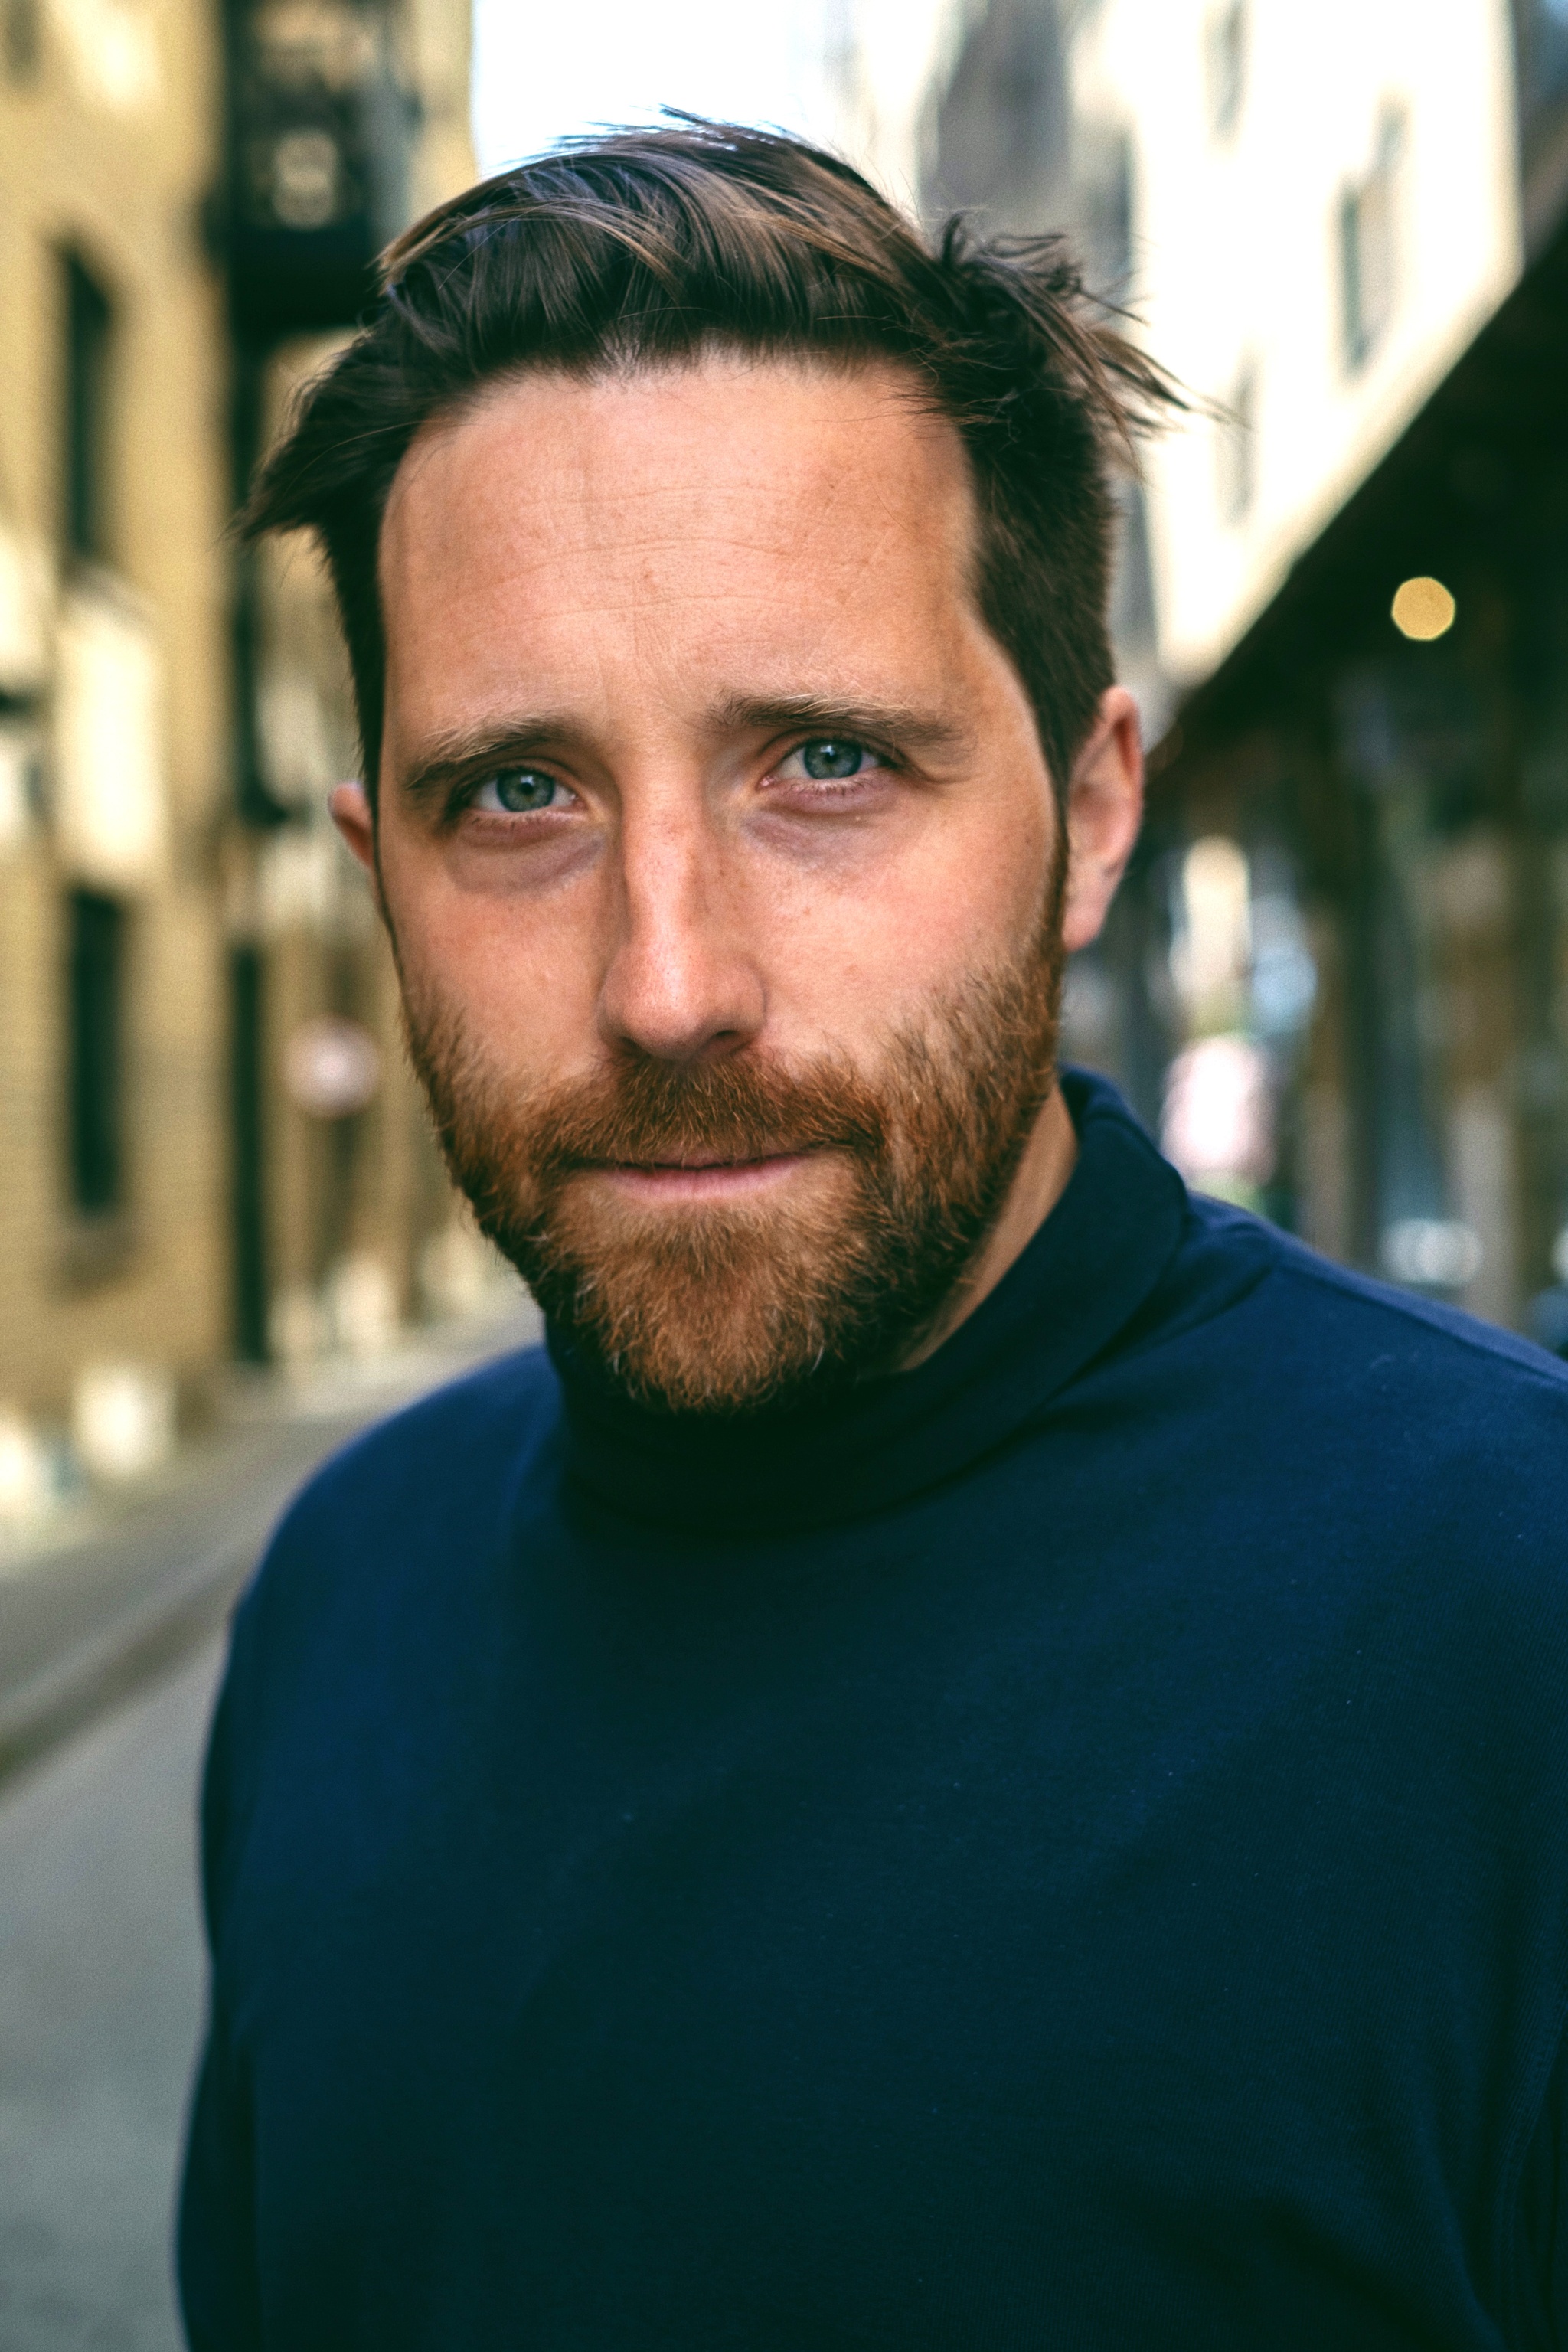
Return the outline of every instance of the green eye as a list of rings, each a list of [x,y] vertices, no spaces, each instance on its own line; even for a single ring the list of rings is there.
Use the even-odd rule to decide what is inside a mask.
[[[498,771],[484,780],[474,797],[473,806],[489,813],[528,814],[548,809],[555,803],[555,795],[567,791],[555,778],[539,771],[521,768]]]
[[[806,775],[813,780],[833,780],[847,778],[858,773],[868,756],[865,746],[852,740],[829,738],[813,740],[802,746],[799,755]]]

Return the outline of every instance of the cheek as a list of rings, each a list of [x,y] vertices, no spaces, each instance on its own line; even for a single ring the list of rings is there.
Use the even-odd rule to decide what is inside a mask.
[[[493,1066],[524,1078],[553,1075],[582,1058],[583,1040],[594,1021],[592,921],[576,893],[553,900],[476,893],[457,887],[445,863],[413,850],[389,856],[383,846],[384,892],[405,987],[415,1004],[454,1013]]]
[[[761,893],[751,920],[751,933],[772,967],[770,993],[778,1010],[839,1038],[871,1038],[914,1015],[977,974],[1011,965],[1037,942],[1056,833],[1050,811],[1032,796],[1013,809],[939,810],[914,835],[841,875],[815,877],[809,888],[796,879]]]

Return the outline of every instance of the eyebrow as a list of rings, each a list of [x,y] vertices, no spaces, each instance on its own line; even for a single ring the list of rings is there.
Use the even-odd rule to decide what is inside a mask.
[[[969,740],[968,730],[934,712],[913,706],[846,700],[809,694],[779,697],[725,698],[709,715],[717,730],[727,732],[752,731],[765,735],[815,730],[821,734],[888,739],[914,751],[957,751]]]
[[[916,752],[955,752],[970,740],[966,730],[935,713],[913,706],[844,700],[813,694],[762,698],[727,697],[710,709],[707,723],[716,734],[752,733],[769,737],[794,731],[884,740]],[[453,730],[434,738],[397,782],[400,793],[416,804],[436,800],[461,781],[489,768],[521,763],[531,757],[588,749],[584,730],[563,717],[533,712],[470,730]]]
[[[468,730],[446,730],[433,738],[397,781],[398,791],[416,804],[437,799],[460,782],[489,768],[521,764],[531,756],[586,746],[583,731],[567,720],[544,714],[528,714]]]

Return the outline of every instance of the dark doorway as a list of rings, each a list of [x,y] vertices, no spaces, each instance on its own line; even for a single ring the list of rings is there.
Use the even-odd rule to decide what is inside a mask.
[[[124,1206],[125,1181],[123,1042],[126,919],[119,902],[85,890],[76,890],[68,901],[69,1169],[73,1205],[81,1214],[97,1217],[111,1214]]]
[[[64,540],[70,553],[88,562],[105,562],[110,556],[110,422],[112,313],[108,298],[79,256],[68,252],[64,257],[66,339],[62,413],[65,438],[63,454]]]

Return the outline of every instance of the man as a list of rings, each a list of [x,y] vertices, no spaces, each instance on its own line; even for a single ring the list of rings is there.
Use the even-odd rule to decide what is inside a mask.
[[[355,675],[367,780],[337,792],[336,821],[372,875],[401,971],[410,1044],[457,1179],[546,1308],[550,1348],[493,1365],[351,1446],[294,1506],[238,1614],[205,1804],[213,2013],[192,2125],[180,2258],[190,2340],[206,2347],[1536,2347],[1568,2331],[1559,2147],[1568,1981],[1564,1373],[1532,1348],[1332,1269],[1255,1220],[1187,1196],[1104,1083],[1054,1068],[1060,967],[1099,928],[1138,825],[1141,754],[1104,637],[1109,450],[1165,396],[1160,377],[1090,320],[1056,249],[921,243],[853,173],[788,141],[690,124],[569,151],[478,188],[405,240],[365,330],[311,390],[257,491],[254,528],[315,528],[331,562]]]

